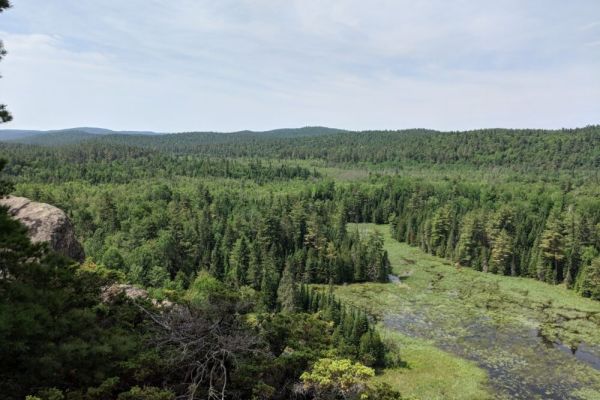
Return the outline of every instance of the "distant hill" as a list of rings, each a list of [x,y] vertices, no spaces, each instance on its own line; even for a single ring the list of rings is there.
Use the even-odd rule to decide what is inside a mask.
[[[348,131],[319,127],[307,127],[295,129],[281,129],[261,132],[243,131],[229,133],[207,132],[190,132],[154,135],[113,133],[109,134],[90,133],[84,130],[68,130],[49,132],[4,142],[0,147],[0,158],[11,159],[11,153],[21,146],[37,147],[36,151],[45,152],[44,147],[68,147],[72,149],[93,148],[95,152],[107,154],[114,153],[116,149],[127,148],[127,153],[143,151],[157,152],[166,155],[223,158],[263,158],[271,160],[322,160],[339,165],[373,164],[384,165],[394,168],[405,166],[428,165],[492,168],[503,167],[517,172],[528,171],[573,171],[577,170],[600,171],[600,126],[588,126],[583,128],[552,130],[528,129],[487,129],[458,132],[444,132],[422,129],[414,129],[395,131]]]
[[[36,144],[61,144],[77,142],[88,138],[89,136],[100,135],[120,134],[127,135],[158,135],[161,133],[149,131],[114,131],[109,129],[90,127],[79,127],[57,130],[24,130],[10,129],[0,130],[0,141],[9,141],[21,143]],[[60,143],[52,143],[53,140],[58,140]]]
[[[5,129],[0,131],[0,141],[10,141],[15,139],[19,139],[39,135],[46,133],[46,131],[28,130],[23,130]]]
[[[293,128],[286,128],[263,131],[250,131],[250,130],[235,132],[232,134],[247,134],[256,135],[264,137],[276,137],[281,138],[296,137],[319,136],[330,134],[348,132],[348,131],[340,129],[316,126],[309,126],[311,127]]]
[[[16,139],[6,140],[6,142],[24,144],[44,146],[57,146],[80,143],[89,139],[98,138],[100,134],[94,134],[83,131],[75,130],[65,130],[61,131],[55,131],[15,138]]]
[[[242,138],[248,139],[253,138],[283,138],[310,137],[347,132],[343,130],[324,127],[285,128],[266,131],[253,131],[249,130],[225,133],[217,132],[186,132],[174,134],[163,134],[151,131],[115,131],[103,128],[87,127],[80,127],[58,130],[45,131],[31,130],[0,130],[0,141],[7,141],[15,143],[32,144],[46,146],[51,146],[78,143],[89,139],[102,138],[112,142],[118,142],[153,147],[172,140],[164,137],[176,135],[181,140],[195,144],[202,143],[209,143],[228,142]],[[131,142],[131,136],[138,136],[137,140]]]

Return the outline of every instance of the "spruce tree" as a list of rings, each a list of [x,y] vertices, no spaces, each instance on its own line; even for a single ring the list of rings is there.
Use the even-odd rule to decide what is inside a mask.
[[[595,258],[590,264],[584,268],[580,291],[581,294],[586,297],[589,297],[596,300],[600,300],[600,258]]]
[[[550,215],[548,219],[544,230],[541,236],[540,246],[541,254],[541,271],[540,269],[541,278],[549,282],[557,283],[561,283],[564,278],[563,269],[565,257],[565,231],[563,222],[559,210],[554,210]]]
[[[246,238],[242,235],[235,243],[229,258],[229,264],[228,279],[237,287],[244,286],[247,282],[247,274],[249,263],[249,250]]]
[[[385,367],[385,347],[377,331],[370,329],[368,332],[364,333],[360,339],[359,353],[359,357],[362,363],[368,366],[377,367]]]
[[[491,272],[504,275],[508,272],[509,264],[513,255],[513,242],[508,232],[504,228],[494,237],[493,241],[490,259]]]
[[[264,257],[261,283],[260,288],[260,294],[263,307],[269,311],[273,311],[276,309],[277,301],[277,289],[279,280],[277,271],[276,262],[273,254],[272,253],[265,257]]]
[[[293,313],[298,311],[300,307],[300,296],[294,275],[293,268],[289,262],[286,262],[277,292],[277,301],[281,311]]]
[[[581,261],[581,240],[577,226],[581,223],[578,219],[572,207],[568,211],[566,216],[565,233],[565,265],[564,282],[568,288],[572,288],[575,280],[578,274]]]

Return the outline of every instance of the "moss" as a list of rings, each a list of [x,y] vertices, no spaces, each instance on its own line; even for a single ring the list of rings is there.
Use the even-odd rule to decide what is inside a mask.
[[[487,387],[487,374],[474,363],[438,349],[432,342],[414,338],[380,327],[384,337],[384,341],[393,341],[399,346],[403,363],[402,367],[384,370],[382,374],[375,377],[374,382],[388,384],[408,398],[429,399],[483,400],[493,398]]]

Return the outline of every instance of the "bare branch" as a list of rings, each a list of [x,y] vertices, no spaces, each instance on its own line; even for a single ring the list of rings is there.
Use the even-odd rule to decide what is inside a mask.
[[[151,342],[175,369],[182,371],[186,392],[185,398],[189,400],[204,398],[219,400],[224,400],[228,394],[229,376],[241,359],[257,356],[269,356],[266,346],[256,333],[247,328],[243,322],[240,313],[222,311],[232,304],[217,304],[202,310],[188,305],[179,305],[162,312],[148,310],[139,305],[149,317],[156,329]]]

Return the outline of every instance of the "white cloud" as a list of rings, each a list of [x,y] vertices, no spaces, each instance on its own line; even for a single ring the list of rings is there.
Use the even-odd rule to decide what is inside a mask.
[[[169,3],[153,0],[104,1],[66,0],[59,2],[23,0],[1,16],[4,31],[0,33],[10,53],[0,66],[4,79],[0,80],[1,100],[9,104],[17,119],[9,127],[40,128],[91,125],[120,129],[149,129],[166,131],[259,129],[316,124],[358,129],[421,127],[456,129],[490,126],[572,126],[600,122],[592,105],[600,103],[600,54],[596,49],[597,33],[593,16],[600,12],[600,2],[583,0],[575,7],[559,1],[397,1],[332,0],[328,1],[224,0],[217,2],[185,0]]]

